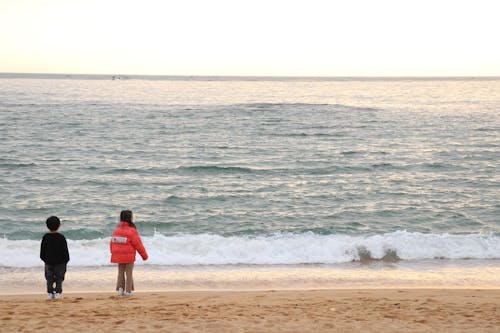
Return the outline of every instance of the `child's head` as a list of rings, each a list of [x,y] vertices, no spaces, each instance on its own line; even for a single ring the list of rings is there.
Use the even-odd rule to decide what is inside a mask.
[[[57,231],[60,226],[60,219],[56,216],[50,216],[46,221],[47,228],[51,231]]]
[[[136,228],[136,227],[132,220],[133,220],[133,215],[132,211],[128,210],[122,210],[120,214],[120,221],[125,222],[127,222],[130,227]]]
[[[132,223],[133,215],[132,211],[128,210],[122,210],[120,216],[120,220],[124,222]]]

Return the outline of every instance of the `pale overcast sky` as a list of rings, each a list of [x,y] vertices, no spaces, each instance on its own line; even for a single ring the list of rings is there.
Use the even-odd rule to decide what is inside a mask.
[[[0,0],[0,72],[179,75],[217,75],[338,76],[500,76],[500,18],[500,1],[488,0],[455,1],[451,0],[344,0],[290,0],[286,1],[270,0],[182,0],[176,1],[132,0]]]

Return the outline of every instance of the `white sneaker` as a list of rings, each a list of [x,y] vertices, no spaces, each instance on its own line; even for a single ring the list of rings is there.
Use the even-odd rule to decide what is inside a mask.
[[[124,291],[123,288],[120,287],[117,292],[118,296],[120,296],[124,295]]]
[[[62,293],[55,293],[53,298],[56,299],[63,299],[63,297]]]
[[[54,299],[54,294],[52,293],[48,293],[47,295],[47,299]]]
[[[129,296],[129,297],[133,296],[132,292],[126,292],[126,291],[122,294],[125,296]]]

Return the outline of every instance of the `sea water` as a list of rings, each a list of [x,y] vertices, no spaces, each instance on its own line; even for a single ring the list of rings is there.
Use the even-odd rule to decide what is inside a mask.
[[[38,256],[41,236],[46,232],[45,219],[51,215],[60,216],[71,254],[70,269],[80,280],[88,282],[113,269],[109,263],[109,239],[122,209],[132,210],[150,258],[137,272],[153,284],[162,281],[170,287],[217,285],[217,281],[240,282],[239,287],[252,285],[251,281],[292,281],[323,286],[344,282],[367,284],[371,281],[434,281],[435,285],[446,284],[499,286],[500,232],[500,79],[490,78],[434,79],[147,77],[80,76],[26,75],[0,75],[0,268],[5,281],[18,273],[28,280],[43,265]],[[408,269],[413,277],[404,280]]]

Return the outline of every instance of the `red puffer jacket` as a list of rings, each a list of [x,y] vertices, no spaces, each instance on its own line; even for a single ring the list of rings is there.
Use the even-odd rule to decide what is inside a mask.
[[[136,256],[136,250],[140,254],[143,260],[148,260],[148,255],[143,245],[137,229],[122,221],[114,231],[110,241],[111,261],[113,263],[130,263],[135,262]]]

